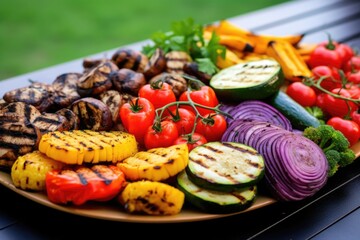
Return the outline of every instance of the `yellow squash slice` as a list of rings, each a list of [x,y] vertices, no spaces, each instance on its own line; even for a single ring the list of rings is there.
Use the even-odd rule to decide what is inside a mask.
[[[39,145],[39,151],[51,158],[68,164],[94,163],[92,164],[110,162],[115,163],[135,154],[138,150],[137,143],[134,135],[120,131],[100,131],[100,132],[89,130],[75,130],[71,131],[57,131],[44,134],[41,139]]]
[[[134,181],[143,180],[162,181],[174,176],[178,173],[182,171],[187,165],[189,160],[188,157],[188,149],[187,144],[181,144],[179,145],[175,145],[165,148],[154,148],[147,151],[141,151],[130,157],[121,162],[117,163],[117,165],[124,173],[127,180]]]
[[[126,186],[119,196],[118,201],[124,206],[125,210],[131,213],[145,213],[151,215],[173,215],[178,214],[181,210],[184,203],[185,197],[184,193],[178,189],[174,187],[164,183],[145,180],[146,181],[140,181],[129,183]]]
[[[11,171],[11,176],[14,186],[15,186],[24,190],[37,191],[41,191],[45,190],[45,183],[46,173],[51,170],[57,169],[61,169],[67,164],[51,159],[45,155],[38,151],[34,151],[18,157],[12,166]]]

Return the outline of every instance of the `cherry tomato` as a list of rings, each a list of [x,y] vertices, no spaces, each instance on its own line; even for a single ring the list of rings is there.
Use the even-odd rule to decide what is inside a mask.
[[[223,135],[227,128],[227,123],[225,117],[222,115],[214,113],[209,113],[211,114],[206,114],[203,119],[199,118],[196,127],[195,132],[199,133],[204,136],[207,140],[209,142],[216,141],[220,141]]]
[[[334,128],[335,129],[343,133],[344,135],[348,140],[350,144],[350,147],[359,141],[360,135],[360,128],[358,124],[354,121],[345,119],[338,117],[333,117],[327,121],[327,124],[333,126]]]
[[[334,67],[339,69],[341,68],[343,63],[342,54],[337,49],[338,44],[329,39],[329,41],[318,44],[318,45],[310,55],[308,62],[309,65],[311,69],[315,67],[320,66],[326,65],[332,67]]]
[[[203,105],[209,107],[216,107],[219,103],[219,102],[216,95],[214,91],[211,87],[207,86],[201,86],[199,89],[195,90],[191,90],[190,93],[187,91],[183,92],[180,96],[179,100],[182,101],[189,101],[188,94],[190,95],[191,100],[195,103]],[[214,113],[214,111],[200,107],[196,107],[196,108],[200,114],[201,115],[203,116],[209,113]],[[195,113],[195,110],[190,106],[182,106],[182,108],[185,108]]]
[[[351,57],[349,60],[344,63],[343,68],[343,69],[345,73],[348,72],[359,70],[360,72],[360,55],[356,55],[356,56]]]
[[[351,116],[351,120],[355,122],[360,126],[360,113],[358,108],[358,111],[356,111],[352,112],[350,118]]]
[[[304,107],[313,106],[315,105],[316,101],[316,94],[314,89],[308,86],[301,82],[293,82],[287,87],[286,92],[289,96],[297,102]]]
[[[338,43],[336,49],[336,50],[341,56],[343,62],[342,67],[343,67],[345,63],[349,61],[354,55],[354,51],[353,50],[348,44],[342,43]]]
[[[134,135],[137,141],[140,145],[144,145],[144,137],[149,127],[151,127],[154,121],[155,117],[155,110],[153,104],[147,99],[142,97],[138,97],[133,99],[130,101],[122,105],[119,112],[121,121],[126,131]]]
[[[327,114],[328,113],[333,117],[337,116],[338,117],[343,118],[348,115],[350,116],[351,112],[356,111],[358,108],[357,104],[351,101],[348,101],[334,97],[329,94],[326,94],[324,98],[324,103]],[[336,94],[346,98],[351,98],[351,96],[349,92],[345,89],[340,88],[336,88],[331,91],[334,94]]]
[[[147,99],[154,105],[155,109],[161,108],[167,104],[171,103],[176,101],[176,97],[173,91],[171,86],[167,83],[160,80],[150,84],[147,84],[141,87],[138,94],[139,96]],[[176,108],[176,105],[171,108]]]
[[[331,67],[323,65],[319,66],[316,66],[311,70],[315,79],[317,80],[321,78],[324,78],[321,83],[320,85],[325,89],[329,91],[330,91],[335,88],[340,88],[342,83],[341,82],[341,77],[338,71],[338,69]],[[318,90],[315,91],[319,92]]]
[[[325,100],[324,100],[327,94],[325,93],[319,93],[317,96],[316,103],[315,105],[322,109],[325,115],[326,114],[327,114],[326,108],[326,104]]]
[[[177,108],[174,110],[170,111],[170,113],[167,119],[175,123],[177,127],[179,135],[181,135],[191,133],[194,127],[196,115],[193,112],[187,109],[183,108]]]
[[[349,83],[347,84],[346,85],[346,89],[349,93],[351,97],[351,98],[356,99],[360,99],[360,88],[358,84],[353,84]]]
[[[356,70],[358,71],[353,71],[347,72],[346,76],[349,82],[355,83],[356,84],[360,84],[360,70]]]
[[[207,143],[207,139],[202,135],[196,132],[192,134],[188,134],[180,136],[174,141],[174,145],[180,144],[187,143],[187,144],[189,151],[189,152],[196,147],[204,144]]]
[[[177,128],[175,123],[171,121],[165,120],[160,122],[159,126],[153,125],[154,126],[149,126],[146,133],[144,137],[144,142],[146,150],[147,149],[162,147],[167,147],[172,146],[175,140],[179,136]]]

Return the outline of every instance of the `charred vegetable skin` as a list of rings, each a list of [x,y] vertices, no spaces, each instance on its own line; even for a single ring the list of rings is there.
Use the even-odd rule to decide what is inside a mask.
[[[51,202],[59,204],[68,204],[81,205],[88,201],[109,201],[119,194],[125,183],[125,177],[122,171],[114,165],[102,165],[95,165],[90,168],[83,166],[75,166],[74,168],[59,170],[52,170],[47,173],[45,179],[47,195]]]
[[[265,170],[264,159],[256,150],[243,144],[232,142],[209,142],[197,147],[190,152],[188,165],[185,169],[190,180],[200,187],[211,190],[226,192],[236,191],[245,187],[254,185],[262,179]]]
[[[91,164],[110,162],[115,163],[124,159],[134,154],[138,151],[136,140],[133,135],[125,132],[117,131],[100,131],[100,132],[88,130],[76,130],[72,131],[61,131],[50,132],[42,136],[39,145],[39,151],[45,154],[49,157],[55,160],[64,162],[68,164],[76,164],[80,165],[84,163],[93,163]]]
[[[177,186],[180,190],[184,192],[186,201],[193,205],[204,212],[209,213],[214,213],[221,214],[242,211],[248,208],[252,205],[256,198],[257,194],[257,186],[255,185],[238,190],[230,192],[224,192],[211,190],[200,187],[192,182],[188,177],[185,171],[184,171],[177,175]]]
[[[209,84],[214,90],[220,100],[227,102],[237,102],[252,99],[264,99],[272,95],[278,91],[284,82],[284,77],[279,63],[272,59],[261,59],[263,60],[250,61],[242,63],[223,69],[212,77]]]
[[[127,211],[131,213],[143,213],[151,215],[173,215],[178,214],[181,210],[185,200],[185,196],[183,192],[176,188],[165,183],[160,182],[156,182],[145,180],[144,181],[140,181],[129,183],[126,186],[119,196],[118,200],[124,208]]]

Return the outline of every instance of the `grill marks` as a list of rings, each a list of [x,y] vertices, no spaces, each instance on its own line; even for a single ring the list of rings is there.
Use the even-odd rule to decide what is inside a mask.
[[[222,143],[218,142],[208,144],[205,144],[191,152],[189,160],[190,160],[190,171],[202,178],[212,182],[212,180],[207,179],[215,173],[219,177],[234,184],[241,184],[244,180],[251,181],[257,179],[264,168],[264,162],[258,160],[263,158],[256,150],[240,144],[226,142]],[[208,171],[212,172],[211,175]]]

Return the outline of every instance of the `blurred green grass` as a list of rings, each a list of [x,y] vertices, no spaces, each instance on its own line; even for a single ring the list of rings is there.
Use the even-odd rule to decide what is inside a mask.
[[[104,0],[105,1],[79,0],[46,1],[40,0],[2,0],[0,12],[0,80],[60,63],[135,42],[147,39],[156,31],[166,31],[170,29],[171,22],[185,19],[191,17],[198,23],[203,24],[212,22],[281,3],[287,0],[253,0],[249,1],[233,0],[177,0],[167,1],[163,0],[153,1],[138,0],[134,1]]]

